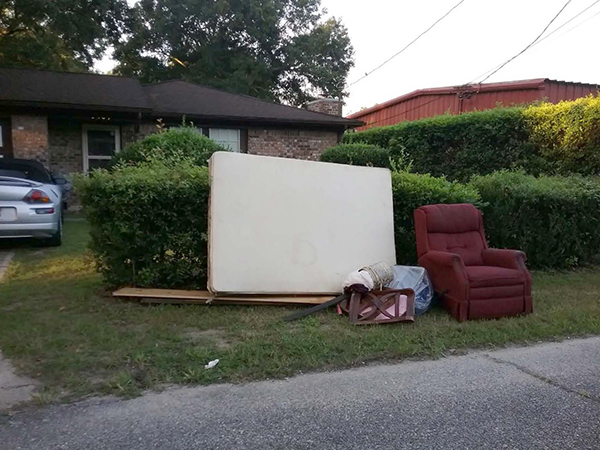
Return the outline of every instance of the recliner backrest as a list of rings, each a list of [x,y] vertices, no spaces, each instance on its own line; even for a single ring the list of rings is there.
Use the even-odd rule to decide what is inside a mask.
[[[481,251],[487,247],[481,212],[471,204],[437,204],[423,206],[415,210],[415,229],[417,244],[417,252],[419,257],[431,250],[443,251],[459,254],[466,265],[483,265]]]

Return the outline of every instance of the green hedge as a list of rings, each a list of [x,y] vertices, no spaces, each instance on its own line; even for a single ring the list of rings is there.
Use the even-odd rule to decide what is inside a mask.
[[[76,179],[76,187],[91,229],[91,248],[99,269],[110,286],[130,285],[164,287],[191,287],[206,288],[207,246],[207,225],[209,182],[207,169],[183,163],[172,167],[156,161],[132,166],[117,166],[112,171],[96,170],[88,177],[81,176]]]
[[[541,169],[541,161],[534,146],[530,142],[526,123],[523,116],[523,108],[500,108],[492,110],[455,115],[443,115],[411,122],[403,122],[397,125],[379,128],[373,128],[362,132],[348,133],[344,140],[349,143],[365,143],[389,149],[392,158],[410,158],[413,169],[416,173],[428,173],[434,176],[444,176],[451,180],[467,181],[473,174],[486,174],[502,169],[524,168],[537,174]]]
[[[600,95],[595,97],[590,95],[573,101],[564,101],[557,104],[545,103],[541,105],[528,108],[523,113],[530,135],[531,142],[539,149],[541,155],[550,165],[554,171],[561,173],[600,174]]]
[[[473,187],[455,182],[450,182],[442,178],[436,178],[429,175],[420,175],[404,172],[393,172],[392,177],[393,200],[394,206],[395,239],[398,263],[403,264],[417,264],[417,259],[414,226],[414,210],[423,205],[439,203],[472,203],[480,207],[480,199],[478,193]]]
[[[159,131],[131,144],[113,157],[113,164],[122,163],[135,164],[152,159],[166,160],[170,159],[179,160],[186,159],[198,166],[206,166],[211,155],[216,151],[228,151],[222,146],[205,136],[194,126],[183,123],[181,126]]]
[[[390,168],[390,151],[374,145],[361,143],[354,144],[342,144],[329,148],[321,154],[320,160],[326,162],[363,166]]]
[[[600,185],[597,179],[574,176],[568,177],[551,177],[543,176],[538,178],[520,173],[499,172],[491,175],[475,177],[472,181],[472,186],[477,189],[484,204],[483,208],[485,225],[491,247],[521,249],[527,253],[529,266],[539,268],[566,268],[581,264],[594,262],[600,251]]]
[[[435,176],[444,176],[452,180],[468,181],[472,175],[483,175],[502,170],[521,169],[532,175],[547,174],[569,174],[600,175],[600,94],[556,104],[545,103],[524,107],[500,108],[457,115],[443,115],[411,122],[403,122],[396,125],[370,129],[355,133],[345,133],[344,142],[368,144],[388,149],[392,160],[399,158],[412,160],[412,170],[421,173],[429,173]]]
[[[120,166],[111,171],[97,170],[89,177],[78,177],[76,185],[91,227],[91,247],[99,268],[109,285],[129,285],[165,287],[205,287],[207,271],[207,222],[209,187],[207,169],[182,163],[172,167],[160,162],[149,162],[133,166]],[[469,185],[430,176],[395,171],[392,175],[396,247],[398,262],[404,264],[416,264],[413,211],[421,205],[436,203],[472,203],[482,209],[489,242],[492,247],[521,249],[527,253],[529,266],[533,268],[566,268],[594,262],[600,251],[600,182],[593,178],[572,177],[534,177],[520,173],[503,172],[475,177]]]
[[[117,166],[112,171],[98,170],[88,177],[79,177],[75,183],[91,228],[91,250],[107,283],[112,286],[136,285],[146,287],[206,287],[207,265],[207,224],[209,185],[207,169],[183,163],[170,167],[161,162],[154,161],[131,166]],[[416,264],[416,256],[413,221],[413,210],[422,204],[437,203],[478,202],[477,192],[471,187],[431,177],[405,173],[394,173],[392,177],[395,221],[395,238],[399,263]]]

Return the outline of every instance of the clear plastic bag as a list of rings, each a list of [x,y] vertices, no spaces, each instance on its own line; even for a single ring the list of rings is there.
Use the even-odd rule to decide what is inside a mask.
[[[434,294],[434,290],[426,270],[424,268],[416,266],[392,266],[392,269],[394,277],[392,282],[386,286],[391,289],[404,289],[406,288],[413,289],[415,293],[415,314],[420,315],[426,312],[431,305]]]

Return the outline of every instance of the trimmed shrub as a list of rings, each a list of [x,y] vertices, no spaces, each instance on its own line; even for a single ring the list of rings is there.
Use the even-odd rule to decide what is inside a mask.
[[[186,159],[198,166],[207,166],[208,160],[215,151],[228,151],[223,147],[205,136],[195,127],[184,123],[179,127],[159,131],[129,145],[113,157],[113,163],[137,164],[150,159],[167,160],[172,159],[177,160]]]
[[[109,285],[114,286],[130,285],[164,287],[193,287],[206,288],[207,266],[207,225],[209,186],[208,170],[188,163],[169,165],[156,161],[132,166],[117,166],[112,171],[96,170],[89,177],[79,176],[76,180],[76,188],[82,202],[91,230],[91,249],[100,271]]]
[[[564,101],[557,104],[546,103],[525,109],[523,113],[527,126],[530,131],[531,142],[539,148],[540,153],[549,163],[554,170],[561,173],[600,174],[600,94],[597,96],[589,96],[572,101]]]
[[[580,264],[593,262],[600,249],[600,183],[595,179],[576,176],[566,177],[551,177],[543,176],[538,178],[520,173],[499,172],[491,175],[474,177],[471,184],[477,189],[484,203],[483,207],[485,227],[491,247],[520,249],[527,253],[529,266],[540,268],[568,268]]]
[[[524,108],[499,108],[485,111],[468,113],[460,115],[443,115],[411,122],[403,122],[397,125],[371,129],[361,132],[347,134],[345,141],[349,143],[367,143],[389,149],[392,157],[410,158],[413,170],[418,173],[429,173],[434,176],[444,176],[451,180],[467,181],[473,174],[487,174],[502,169],[522,168],[533,173],[539,173],[544,164],[537,154],[535,146],[530,143],[528,129],[522,113]]]
[[[567,174],[600,175],[600,94],[556,104],[544,103],[527,107],[500,108],[457,115],[443,115],[411,122],[403,122],[396,125],[370,129],[355,133],[345,133],[344,142],[369,144],[388,149],[392,161],[399,157],[411,159],[413,170],[419,173],[430,173],[435,176],[444,176],[452,180],[466,181],[473,175],[485,175],[496,171],[521,169],[532,175],[549,174]]]
[[[394,214],[396,251],[399,264],[417,264],[417,258],[414,225],[414,210],[423,205],[441,203],[449,204],[454,203],[473,203],[479,208],[481,204],[479,195],[473,187],[455,182],[450,182],[442,178],[436,178],[429,175],[421,175],[404,172],[393,172],[392,177],[393,200]]]
[[[320,160],[326,162],[362,166],[390,168],[390,151],[374,145],[361,143],[354,144],[342,144],[329,148],[321,154]]]
[[[207,240],[209,183],[207,170],[185,162],[174,165],[153,161],[131,166],[117,166],[112,171],[95,170],[90,177],[80,176],[76,179],[76,186],[91,228],[91,249],[100,271],[109,286],[135,285],[145,287],[185,287],[206,288],[207,268]],[[392,174],[395,223],[395,233],[398,261],[403,264],[416,264],[413,210],[423,204],[469,202],[478,204],[478,193],[471,187],[428,176],[400,172]]]

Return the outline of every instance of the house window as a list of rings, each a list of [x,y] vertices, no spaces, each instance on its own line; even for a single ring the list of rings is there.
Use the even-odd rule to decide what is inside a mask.
[[[240,152],[240,130],[236,129],[229,129],[209,128],[209,137],[216,142],[226,148],[228,148],[232,151],[236,152]]]
[[[83,125],[83,166],[84,172],[98,168],[104,168],[108,167],[114,154],[120,150],[120,131],[118,126],[108,125]]]

